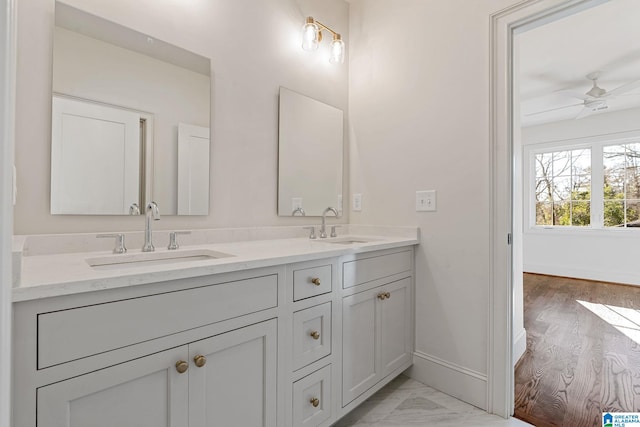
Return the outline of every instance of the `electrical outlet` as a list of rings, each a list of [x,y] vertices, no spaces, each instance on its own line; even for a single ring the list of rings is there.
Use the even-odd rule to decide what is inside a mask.
[[[420,212],[425,211],[437,211],[436,194],[436,190],[429,190],[427,191],[416,191],[416,211]]]
[[[360,193],[355,193],[357,194],[353,194],[353,211],[361,211],[362,209],[362,194]]]
[[[342,214],[343,208],[343,197],[342,195],[338,195],[338,206],[337,210],[338,210],[340,214]]]

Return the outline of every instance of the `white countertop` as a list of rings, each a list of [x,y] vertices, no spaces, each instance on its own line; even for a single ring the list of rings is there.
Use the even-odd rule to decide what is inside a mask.
[[[417,228],[414,233],[403,232],[396,236],[391,235],[355,234],[340,236],[337,240],[348,238],[367,240],[367,242],[346,244],[331,243],[332,238],[311,240],[304,237],[225,242],[191,245],[184,245],[175,251],[157,248],[155,253],[170,252],[177,255],[182,251],[190,251],[204,249],[232,255],[223,258],[163,263],[159,265],[128,265],[121,268],[100,269],[90,266],[86,259],[109,256],[118,257],[109,251],[78,252],[55,254],[26,255],[22,257],[22,266],[19,285],[13,288],[13,301],[17,302],[108,289],[236,271],[345,255],[400,247],[418,244]],[[126,256],[142,252],[139,249],[127,251]]]

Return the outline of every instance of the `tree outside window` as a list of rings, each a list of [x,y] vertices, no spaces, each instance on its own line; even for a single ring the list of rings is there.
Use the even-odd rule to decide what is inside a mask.
[[[603,185],[604,193],[604,227],[640,227],[640,142],[631,144],[611,145],[603,148],[604,181]]]
[[[578,149],[543,153],[535,155],[535,167],[536,173],[535,186],[536,208],[536,225],[573,226],[588,226],[591,222],[591,149]]]

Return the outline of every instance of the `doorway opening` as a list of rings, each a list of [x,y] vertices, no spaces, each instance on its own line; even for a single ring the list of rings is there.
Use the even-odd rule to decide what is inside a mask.
[[[618,299],[633,301],[638,289],[593,281],[640,284],[639,277],[625,257],[636,259],[640,251],[635,249],[638,229],[633,227],[640,216],[640,125],[636,125],[640,113],[640,45],[633,47],[635,26],[625,18],[640,14],[639,3],[628,0],[576,1],[564,6],[552,1],[544,2],[546,7],[511,22],[509,27],[511,84],[509,98],[512,106],[510,128],[513,240],[512,257],[512,357],[514,364],[515,416],[538,425],[600,425],[602,412],[639,410],[634,402],[635,368],[621,361],[634,359],[637,349],[639,306],[619,303]]]

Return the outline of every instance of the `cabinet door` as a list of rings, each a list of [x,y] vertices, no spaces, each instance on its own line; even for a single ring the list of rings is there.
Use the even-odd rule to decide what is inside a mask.
[[[383,377],[390,373],[409,360],[411,356],[410,349],[410,331],[409,288],[411,278],[407,278],[381,287],[381,291],[389,295],[387,298],[378,301],[379,312],[380,344],[379,348],[381,375]]]
[[[374,289],[343,298],[343,385],[342,402],[344,407],[350,402],[377,382],[379,377],[379,367],[376,355],[377,342],[376,307],[376,295],[380,289]]]
[[[345,406],[383,378],[411,359],[410,344],[410,317],[409,294],[411,279],[407,278],[350,296],[343,298],[343,406]]]
[[[191,365],[189,383],[189,427],[255,427],[276,427],[276,385],[277,323],[275,319],[253,325],[190,344],[189,349]],[[201,368],[195,365],[196,359],[203,355],[207,360]]]
[[[182,346],[87,374],[47,386],[39,388],[37,392],[37,426],[42,427],[163,427],[185,427],[188,423],[188,375],[177,373],[176,362],[187,359],[188,351],[187,346]]]

